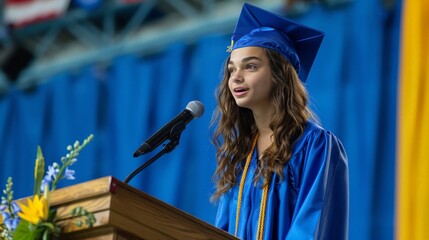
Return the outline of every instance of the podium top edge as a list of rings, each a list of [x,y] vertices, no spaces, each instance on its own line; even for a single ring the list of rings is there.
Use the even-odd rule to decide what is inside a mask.
[[[57,189],[51,192],[50,197],[50,201],[52,205],[57,205],[75,200],[96,196],[109,193],[114,193],[118,184],[120,184],[119,180],[111,176],[103,177],[85,182],[80,183],[70,186],[62,188]]]

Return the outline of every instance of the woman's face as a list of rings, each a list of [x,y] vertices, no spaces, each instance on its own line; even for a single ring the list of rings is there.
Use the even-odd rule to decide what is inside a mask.
[[[230,76],[228,83],[229,89],[233,96],[238,106],[248,108],[254,111],[269,110],[272,106],[270,94],[271,95],[273,84],[270,64],[264,49],[259,47],[245,47],[243,48],[236,49],[231,52],[230,59],[228,63],[228,69]]]

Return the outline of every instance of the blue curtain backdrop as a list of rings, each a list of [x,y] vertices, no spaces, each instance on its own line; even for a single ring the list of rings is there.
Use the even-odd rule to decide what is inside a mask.
[[[32,195],[33,169],[37,146],[41,146],[48,165],[58,161],[67,153],[66,146],[77,140],[82,140],[92,133],[96,137],[82,152],[73,168],[76,172],[76,181],[62,181],[62,187],[110,175],[122,180],[159,150],[135,159],[131,156],[144,140],[183,110],[189,101],[200,100],[205,104],[205,113],[201,118],[193,120],[182,134],[179,146],[172,152],[165,155],[134,178],[129,184],[210,223],[214,222],[215,206],[208,201],[214,189],[211,177],[215,167],[214,149],[210,142],[209,124],[215,105],[214,90],[219,82],[223,62],[227,55],[225,50],[229,42],[229,35],[213,34],[198,39],[194,44],[176,43],[157,54],[140,56],[136,54],[117,57],[108,64],[97,64],[55,75],[42,84],[26,90],[13,89],[0,97],[0,153],[2,165],[0,172],[0,183],[3,189],[8,175],[13,177],[16,198]],[[392,9],[385,8],[382,1],[354,1],[337,8],[329,8],[316,5],[295,20],[325,31],[326,35],[307,83],[313,108],[320,118],[323,125],[341,138],[348,152],[350,173],[350,239],[393,239],[396,90],[400,11],[399,3]]]

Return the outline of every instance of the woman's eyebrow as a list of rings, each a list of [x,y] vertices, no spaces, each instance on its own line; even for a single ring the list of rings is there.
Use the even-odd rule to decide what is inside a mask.
[[[262,59],[258,57],[254,56],[250,56],[245,58],[244,59],[243,57],[242,62],[247,62],[251,60],[255,60],[262,61]]]
[[[263,61],[262,60],[262,59],[258,57],[254,56],[248,56],[250,57],[246,57],[241,60],[241,62],[247,62],[253,60]],[[228,65],[232,65],[235,63],[231,60],[229,60]]]

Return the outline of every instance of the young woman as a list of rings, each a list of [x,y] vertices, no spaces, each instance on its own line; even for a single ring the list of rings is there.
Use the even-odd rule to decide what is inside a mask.
[[[308,106],[308,97],[304,84],[323,37],[323,33],[295,23],[249,4],[244,4],[239,20],[232,38],[231,53],[226,63],[224,77],[217,90],[218,105],[214,120],[217,126],[214,136],[214,143],[217,149],[217,167],[214,177],[217,187],[212,199],[218,200],[218,213],[216,219],[216,226],[242,239],[336,239],[347,239],[348,229],[348,177],[347,156],[342,144],[337,137],[317,124]]]

